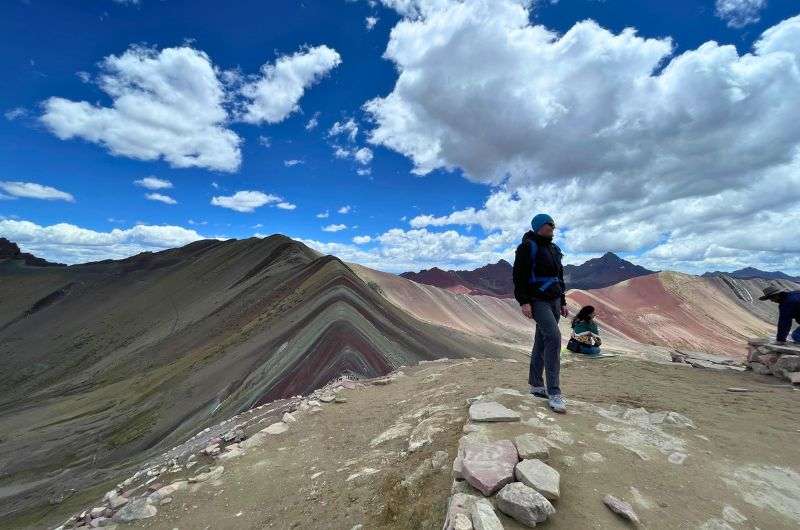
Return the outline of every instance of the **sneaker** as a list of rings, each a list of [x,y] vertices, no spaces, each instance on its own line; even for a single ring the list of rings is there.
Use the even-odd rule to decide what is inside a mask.
[[[533,396],[547,399],[548,397],[545,387],[536,387],[531,385],[529,391]]]
[[[566,403],[563,397],[559,394],[560,395],[549,396],[549,405],[552,410],[557,413],[566,413]]]

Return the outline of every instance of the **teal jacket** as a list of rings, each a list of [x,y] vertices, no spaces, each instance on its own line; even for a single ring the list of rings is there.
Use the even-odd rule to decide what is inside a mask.
[[[593,320],[588,321],[578,321],[572,323],[572,328],[575,334],[579,334],[587,332],[590,332],[596,335],[599,335],[598,325]]]

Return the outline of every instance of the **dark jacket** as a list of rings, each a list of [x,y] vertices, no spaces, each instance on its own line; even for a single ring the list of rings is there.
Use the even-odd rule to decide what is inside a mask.
[[[562,253],[558,246],[553,244],[551,240],[543,238],[532,231],[524,233],[521,244],[517,246],[513,268],[514,295],[520,306],[529,303],[534,299],[545,300],[561,299],[561,305],[566,305],[565,294],[566,290],[563,275],[563,269],[561,261]],[[558,281],[554,282],[543,291],[539,290],[537,285],[530,284],[531,270],[531,240],[535,240],[538,247],[534,272],[536,277],[557,277]]]
[[[779,316],[776,340],[780,342],[785,341],[791,328],[791,322],[793,319],[800,323],[800,291],[794,291],[787,293],[786,297],[779,303]]]

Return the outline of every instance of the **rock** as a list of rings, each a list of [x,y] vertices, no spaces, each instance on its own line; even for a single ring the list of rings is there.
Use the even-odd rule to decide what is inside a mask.
[[[737,393],[742,393],[751,392],[751,390],[747,388],[737,387],[730,387],[726,389],[728,392]]]
[[[221,451],[221,450],[218,444],[212,444],[203,449],[201,452],[202,453],[209,456],[214,456],[218,455]]]
[[[447,467],[448,455],[447,451],[437,451],[431,458],[430,463],[432,468],[435,470],[445,469]]]
[[[324,394],[319,397],[319,401],[320,401],[324,403],[330,403],[334,401],[335,399],[335,395],[333,394]]]
[[[436,417],[430,417],[420,422],[411,432],[408,443],[408,451],[413,452],[432,443],[433,437],[434,434],[442,431],[442,427],[440,425],[443,419]]]
[[[344,397],[337,396],[334,400],[335,403],[339,403],[339,404],[348,402],[346,401],[348,400]]]
[[[454,493],[449,500],[443,530],[456,530],[459,524],[464,527],[464,516],[469,524],[466,528],[471,530],[472,526],[469,515],[475,502],[478,500],[478,497],[462,493]]]
[[[474,528],[470,519],[466,514],[459,513],[454,516],[453,523],[453,530],[472,530]]]
[[[285,424],[294,423],[297,421],[296,417],[292,414],[288,412],[287,412],[283,414],[282,418],[282,422],[287,423]]]
[[[316,400],[309,400],[307,403],[309,407],[318,407],[320,406],[320,402]]]
[[[492,505],[487,499],[478,499],[473,505],[471,512],[471,522],[475,530],[503,530],[503,526],[496,514]]]
[[[106,515],[106,510],[108,509],[104,506],[99,506],[101,507],[96,507],[91,509],[89,513],[89,516],[94,519],[94,518],[98,518]]]
[[[129,502],[118,511],[113,517],[114,521],[127,523],[136,520],[143,519],[155,516],[157,512],[156,507],[146,501],[146,499],[140,498]]]
[[[764,366],[770,367],[779,359],[779,355],[772,353],[767,354],[759,355],[757,359],[753,359]]]
[[[519,413],[504,406],[496,402],[490,401],[483,401],[472,404],[469,409],[469,416],[471,421],[478,422],[520,421],[520,417]]]
[[[227,443],[237,443],[243,441],[245,438],[245,434],[243,428],[240,426],[238,426],[222,435],[222,440]]]
[[[788,378],[788,374],[800,371],[800,355],[781,355],[771,367],[773,375]]]
[[[119,495],[114,495],[114,496],[107,498],[109,505],[112,510],[116,510],[120,508],[129,502],[129,500],[127,497]]]
[[[161,506],[169,504],[173,501],[173,498],[171,497],[166,497],[162,499],[161,500],[159,503]]]
[[[682,464],[684,462],[688,455],[684,453],[678,452],[674,452],[669,455],[668,460],[671,463],[678,465]]]
[[[521,459],[538,459],[542,460],[549,457],[549,446],[541,437],[532,433],[527,433],[514,438],[514,443]]]
[[[281,434],[289,430],[288,424],[281,422],[276,422],[265,428],[261,432],[268,434]]]
[[[412,424],[402,422],[394,425],[370,441],[370,447],[375,447],[387,441],[408,435],[412,429]]]
[[[209,472],[201,473],[188,479],[188,483],[193,483],[202,482],[215,479],[220,477],[224,470],[224,466],[218,466],[213,468]]]
[[[667,412],[667,415],[665,421],[679,427],[686,428],[693,428],[695,427],[693,423],[689,418],[674,411]]]
[[[724,505],[722,512],[723,518],[730,523],[739,524],[743,523],[747,521],[747,517],[742,514],[734,507],[729,505]]]
[[[237,444],[233,444],[226,447],[223,454],[219,455],[218,459],[223,461],[230,459],[237,458],[245,454],[241,447]]]
[[[687,356],[681,353],[677,352],[671,352],[671,361],[675,363],[685,363],[687,358]]]
[[[106,517],[99,517],[91,520],[90,525],[91,528],[104,528],[117,527],[113,523],[113,519]]]
[[[794,372],[789,374],[789,379],[792,384],[796,385],[800,385],[800,372]]]
[[[526,459],[516,465],[515,472],[515,476],[517,480],[533,488],[549,500],[557,500],[559,496],[560,475],[557,471],[538,459]]]
[[[587,452],[582,455],[583,460],[589,463],[595,464],[604,462],[604,457],[600,453],[594,452]]]
[[[502,488],[495,498],[497,509],[523,524],[532,527],[542,522],[555,513],[555,509],[545,497],[532,488],[520,482],[514,482]]]
[[[246,450],[251,448],[260,446],[264,444],[267,438],[267,434],[261,431],[259,431],[249,438],[240,443],[239,447]]]
[[[463,493],[475,496],[482,496],[482,494],[465,480],[454,479],[451,488],[451,494],[459,493]]]
[[[607,507],[622,517],[630,521],[639,524],[639,519],[637,515],[634,511],[631,505],[611,495],[606,495],[603,500]]]
[[[766,365],[759,362],[752,362],[748,365],[754,373],[760,375],[772,375],[772,372],[769,366]]]
[[[518,461],[517,450],[510,440],[501,440],[488,443],[476,442],[468,442],[463,446],[462,473],[465,479],[473,486],[487,496],[492,494],[507,484],[514,481],[514,469]]]

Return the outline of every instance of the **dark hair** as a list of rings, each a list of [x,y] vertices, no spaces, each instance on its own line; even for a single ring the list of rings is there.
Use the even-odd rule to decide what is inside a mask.
[[[594,306],[588,305],[581,308],[580,310],[573,319],[572,323],[574,324],[581,321],[586,321],[590,318],[588,317],[593,314],[595,310]]]

